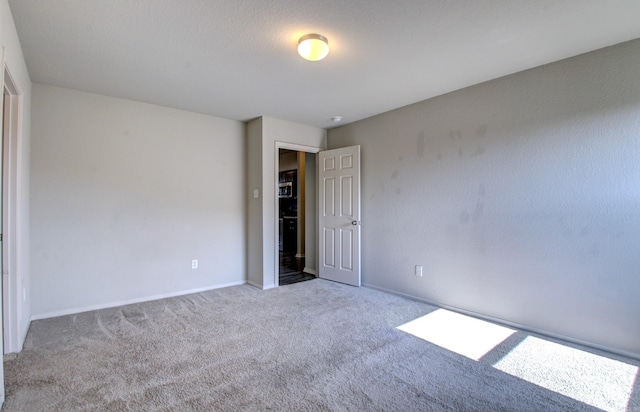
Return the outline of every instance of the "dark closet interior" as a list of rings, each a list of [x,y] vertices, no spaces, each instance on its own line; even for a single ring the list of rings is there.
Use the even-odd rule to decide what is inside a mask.
[[[304,222],[299,213],[299,179],[305,179],[304,174],[298,173],[298,169],[291,169],[279,171],[278,195],[279,201],[279,284],[284,285],[303,281],[315,278],[315,276],[304,273],[305,263],[304,242],[301,243],[301,235],[299,231]],[[292,155],[298,152],[281,149],[280,156]]]

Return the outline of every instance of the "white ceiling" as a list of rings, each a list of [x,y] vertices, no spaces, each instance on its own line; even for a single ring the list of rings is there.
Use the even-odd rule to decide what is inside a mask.
[[[335,127],[330,117],[342,115],[344,124],[474,84],[614,44],[640,37],[640,0],[238,0],[9,0],[32,81],[193,111],[243,121],[264,115],[325,128]],[[313,31],[327,36],[332,50],[326,59],[316,63],[303,60],[296,54],[297,38]]]

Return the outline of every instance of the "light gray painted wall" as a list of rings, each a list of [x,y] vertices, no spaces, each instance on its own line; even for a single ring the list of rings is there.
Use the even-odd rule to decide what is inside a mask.
[[[244,283],[246,278],[246,208],[245,125],[241,122],[44,85],[35,84],[33,88],[32,195],[32,238],[33,312],[36,318],[228,285]],[[199,259],[199,269],[191,270],[191,259]]]
[[[16,274],[17,282],[17,289],[23,291],[24,295],[17,297],[18,308],[17,319],[18,339],[19,343],[18,348],[11,348],[19,352],[26,336],[31,318],[31,294],[30,257],[30,217],[29,213],[30,205],[30,155],[31,115],[31,107],[32,85],[21,48],[11,12],[7,0],[0,0],[0,46],[5,47],[5,63],[20,94],[21,122],[18,132],[16,172],[16,226],[15,230],[16,240],[15,260],[9,269]]]
[[[247,231],[248,235],[247,250],[247,282],[252,285],[258,287],[262,287],[263,277],[263,267],[264,263],[263,254],[263,238],[262,234],[263,230],[262,197],[263,199],[262,174],[263,165],[262,160],[262,118],[258,118],[251,121],[247,124],[247,151],[248,165],[247,169],[248,181],[248,202]],[[254,197],[254,191],[257,191],[258,197]]]
[[[297,152],[293,151],[286,151],[280,150],[279,163],[279,171],[298,170]]]
[[[277,142],[323,149],[326,147],[326,130],[314,127],[264,116],[253,120],[247,124],[249,153],[248,177],[249,191],[259,190],[261,198],[255,199],[251,196],[249,203],[249,219],[248,282],[257,287],[268,289],[275,286],[276,267],[276,227],[277,223],[275,214],[277,197],[275,158],[277,154]]]
[[[362,146],[363,280],[365,284],[533,328],[640,357],[640,70],[640,39],[454,92],[329,131],[329,148],[358,144]],[[414,277],[414,264],[424,264],[424,277]]]

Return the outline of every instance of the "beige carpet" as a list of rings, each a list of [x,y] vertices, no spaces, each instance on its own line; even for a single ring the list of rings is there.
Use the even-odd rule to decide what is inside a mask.
[[[23,352],[13,359],[5,358],[6,400],[3,411],[210,411],[214,410],[403,411],[511,411],[599,410],[578,401],[513,376],[484,363],[456,354],[397,329],[400,325],[436,310],[431,306],[364,288],[356,288],[321,280],[313,280],[262,292],[246,285],[151,302],[32,322]]]

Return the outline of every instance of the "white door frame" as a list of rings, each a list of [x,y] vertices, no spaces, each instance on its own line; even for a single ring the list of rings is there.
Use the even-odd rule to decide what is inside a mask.
[[[2,231],[3,235],[2,250],[2,279],[3,283],[2,304],[4,328],[4,353],[19,352],[21,348],[21,338],[19,334],[19,313],[25,299],[20,292],[21,284],[17,271],[17,232],[18,228],[17,213],[17,166],[18,144],[22,120],[21,107],[22,96],[17,88],[8,68],[3,63],[2,67],[3,81],[2,87],[3,95],[2,115],[8,115],[4,120],[4,130],[2,130]]]
[[[2,366],[0,373],[0,407],[4,404],[5,398],[4,371],[4,362],[0,362],[0,366]],[[2,119],[4,112],[4,75],[0,80],[0,88],[3,92],[3,98],[0,102],[0,125],[4,124],[3,123]],[[0,70],[3,75],[5,71],[5,48],[0,46]],[[0,296],[0,314],[3,320],[3,329],[4,327],[4,316],[5,316],[3,308],[4,302],[4,298]],[[0,342],[0,347],[2,347],[2,352],[3,356],[5,352],[4,349],[3,338]],[[3,135],[4,131],[0,129],[0,134]],[[2,272],[0,267],[0,276]]]
[[[274,179],[276,191],[278,187],[279,177],[279,153],[280,149],[284,149],[296,151],[316,154],[322,150],[325,150],[323,148],[290,143],[278,141],[275,141],[275,162]],[[274,263],[275,261],[274,272],[274,287],[279,287],[279,251],[278,246],[279,224],[279,198],[276,193],[275,200],[275,211],[273,224],[275,229],[274,250],[275,256]],[[316,225],[317,223],[317,215],[316,217]]]

